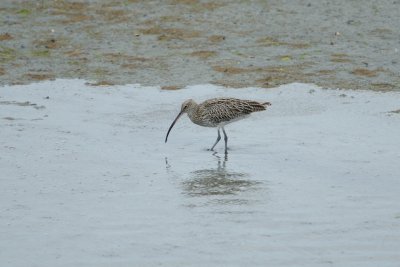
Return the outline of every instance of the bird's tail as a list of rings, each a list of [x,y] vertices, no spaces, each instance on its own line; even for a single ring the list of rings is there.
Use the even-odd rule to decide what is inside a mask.
[[[269,106],[273,105],[269,102],[260,103],[264,106]]]

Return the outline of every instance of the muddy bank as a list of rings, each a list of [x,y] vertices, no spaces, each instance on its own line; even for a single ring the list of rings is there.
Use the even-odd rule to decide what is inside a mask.
[[[400,0],[376,1],[312,1],[201,1],[187,0],[153,1],[20,1],[4,0],[0,5],[0,84],[18,84],[57,78],[83,78],[95,81],[93,85],[137,83],[145,85],[160,85],[167,89],[178,89],[187,85],[209,83],[233,87],[271,87],[292,82],[314,83],[324,87],[381,90],[400,90],[399,48],[400,44],[398,12],[400,8]]]

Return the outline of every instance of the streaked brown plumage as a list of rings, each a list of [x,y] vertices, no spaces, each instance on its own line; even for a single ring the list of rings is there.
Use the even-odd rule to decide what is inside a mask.
[[[212,151],[221,138],[220,133],[221,127],[224,134],[225,146],[225,153],[227,153],[227,142],[228,138],[225,131],[224,126],[229,123],[242,119],[248,116],[253,112],[261,111],[265,110],[267,106],[272,105],[269,102],[261,103],[255,101],[232,98],[213,98],[198,104],[193,100],[191,99],[184,101],[181,107],[181,111],[171,125],[166,136],[165,142],[167,142],[168,136],[173,126],[182,114],[187,113],[192,122],[201,126],[208,127],[218,127],[218,137],[211,149]]]

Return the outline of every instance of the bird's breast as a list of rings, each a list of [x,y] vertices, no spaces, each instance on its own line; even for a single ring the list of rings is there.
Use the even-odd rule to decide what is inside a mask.
[[[198,125],[205,127],[216,127],[219,125],[217,124],[212,122],[206,118],[203,118],[193,117],[191,118],[190,118],[192,122]]]
[[[244,114],[240,116],[218,116],[218,114],[212,114],[212,116],[209,115],[211,114],[203,114],[202,116],[194,114],[188,114],[189,117],[192,122],[198,125],[205,127],[223,127],[223,126],[228,124],[245,118],[249,116],[249,114]]]

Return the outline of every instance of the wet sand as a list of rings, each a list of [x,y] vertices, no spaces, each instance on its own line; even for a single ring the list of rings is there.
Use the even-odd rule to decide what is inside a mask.
[[[138,1],[134,0],[114,1],[25,1],[3,0],[0,5],[0,84],[24,84],[36,81],[58,78],[83,78],[95,81],[96,85],[138,83],[144,85],[159,85],[166,89],[178,89],[189,85],[209,83],[231,87],[272,87],[293,82],[307,82],[330,88],[365,89],[384,91],[400,89],[399,34],[400,22],[399,18],[400,0],[368,1],[218,1],[173,0],[167,1]]]
[[[79,80],[59,80],[51,82],[1,88],[0,109],[0,171],[0,265],[17,267],[38,266],[264,266],[374,266],[397,267],[400,260],[400,209],[399,150],[400,123],[398,92],[383,93],[363,91],[323,90],[313,85],[293,84],[268,90],[251,88],[235,90],[203,85],[172,91],[135,85],[94,88]],[[217,96],[228,96],[273,102],[268,111],[256,113],[244,120],[225,126],[229,137],[229,154],[225,159],[223,143],[217,145],[215,154],[207,150],[213,143],[217,135],[216,129],[196,126],[184,115],[173,129],[166,145],[164,139],[168,127],[179,111],[181,101],[191,97],[199,101]]]

